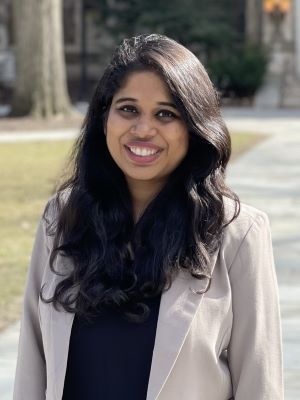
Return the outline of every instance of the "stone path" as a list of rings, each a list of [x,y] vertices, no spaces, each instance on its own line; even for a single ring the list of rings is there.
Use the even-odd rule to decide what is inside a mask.
[[[28,142],[33,141],[52,141],[72,139],[75,138],[78,133],[75,129],[64,129],[66,130],[42,131],[38,131],[32,132],[28,131],[5,133],[0,133],[0,143]]]
[[[231,130],[253,131],[272,134],[271,138],[261,143],[230,166],[228,173],[228,181],[243,201],[263,210],[269,215],[272,231],[274,251],[279,287],[282,320],[285,379],[285,400],[300,400],[300,394],[300,111],[280,111],[280,115],[259,111],[255,113],[246,110],[239,113],[233,109],[224,114]]]
[[[230,130],[235,131],[269,133],[271,137],[248,152],[231,165],[228,171],[228,181],[233,188],[240,196],[241,200],[267,212],[270,218],[273,237],[274,253],[278,277],[282,319],[284,354],[285,380],[285,400],[300,400],[300,244],[300,110],[286,110],[272,111],[245,109],[226,109],[223,113]],[[0,335],[0,400],[11,400],[13,379],[17,349],[19,322],[8,329]],[[31,132],[21,134],[15,133],[14,140],[46,140],[53,139],[52,132],[31,134]],[[69,138],[75,135],[75,131],[62,131],[57,136],[61,138]],[[0,143],[11,138],[0,134]]]
[[[0,396],[1,400],[12,400],[13,383],[13,379],[15,371],[16,362],[17,354],[17,348],[20,324],[18,323],[10,327],[4,332],[0,336]]]

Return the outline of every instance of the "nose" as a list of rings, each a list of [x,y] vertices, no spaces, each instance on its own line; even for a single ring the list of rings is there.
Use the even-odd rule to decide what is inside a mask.
[[[131,128],[130,132],[135,135],[143,138],[149,136],[153,136],[157,133],[157,129],[151,121],[151,120],[145,117],[143,118],[141,117]]]

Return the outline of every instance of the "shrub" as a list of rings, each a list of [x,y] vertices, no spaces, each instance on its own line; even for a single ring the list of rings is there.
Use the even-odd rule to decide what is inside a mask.
[[[217,54],[209,61],[207,66],[213,81],[223,96],[243,98],[241,97],[252,97],[261,85],[265,74],[268,61],[268,54],[265,48],[250,46],[245,46],[245,47]]]

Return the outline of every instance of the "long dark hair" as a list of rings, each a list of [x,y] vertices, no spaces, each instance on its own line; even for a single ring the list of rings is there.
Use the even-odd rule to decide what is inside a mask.
[[[74,312],[87,318],[92,317],[108,309],[120,312],[125,318],[138,322],[145,320],[149,312],[145,299],[158,295],[164,290],[168,290],[180,268],[186,268],[196,280],[205,277],[211,278],[210,261],[212,255],[220,245],[224,228],[236,217],[239,211],[239,199],[224,183],[225,169],[231,154],[230,136],[221,116],[216,92],[202,64],[188,49],[166,36],[152,34],[125,39],[116,50],[96,88],[83,124],[82,131],[74,146],[72,155],[73,165],[72,175],[59,187],[52,204],[56,211],[56,218],[52,221],[48,233],[54,236],[50,264],[52,271],[59,275],[63,272],[53,266],[58,254],[71,259],[72,267],[57,284],[52,298],[45,299],[41,293],[44,302],[53,302],[55,307],[62,306],[67,312]],[[172,97],[189,130],[189,147],[186,157],[170,176],[167,183],[148,206],[136,224],[134,224],[130,193],[123,173],[111,157],[106,144],[105,133],[106,120],[113,96],[131,72],[153,70],[166,82]],[[235,212],[230,220],[225,220],[224,197],[232,199],[235,205]],[[129,242],[135,258],[130,257]],[[43,216],[47,218],[48,207]]]

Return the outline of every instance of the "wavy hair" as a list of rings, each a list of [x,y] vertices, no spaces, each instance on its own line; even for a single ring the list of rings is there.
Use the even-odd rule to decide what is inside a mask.
[[[49,234],[54,236],[50,262],[51,271],[59,275],[63,273],[53,264],[58,255],[72,259],[72,269],[57,283],[52,297],[46,299],[41,292],[43,302],[53,302],[56,308],[62,306],[66,311],[90,318],[108,309],[117,311],[130,321],[141,322],[148,318],[149,310],[144,299],[155,296],[169,289],[180,268],[186,268],[195,279],[211,278],[210,258],[220,245],[224,228],[239,214],[239,198],[224,184],[225,171],[231,152],[231,143],[229,134],[220,113],[217,94],[204,67],[194,54],[177,42],[163,35],[151,34],[125,39],[115,51],[94,92],[80,134],[74,146],[71,158],[73,168],[70,177],[59,186],[54,202],[57,213],[49,228]],[[124,175],[112,158],[106,145],[105,132],[106,122],[113,96],[131,72],[148,70],[157,73],[164,81],[189,131],[189,148],[186,156],[179,166],[171,173],[166,184],[146,208],[136,224],[133,219],[131,198]],[[232,199],[235,205],[232,219],[225,220],[224,197]],[[129,244],[134,255],[132,260]],[[47,206],[43,217],[46,218]]]

